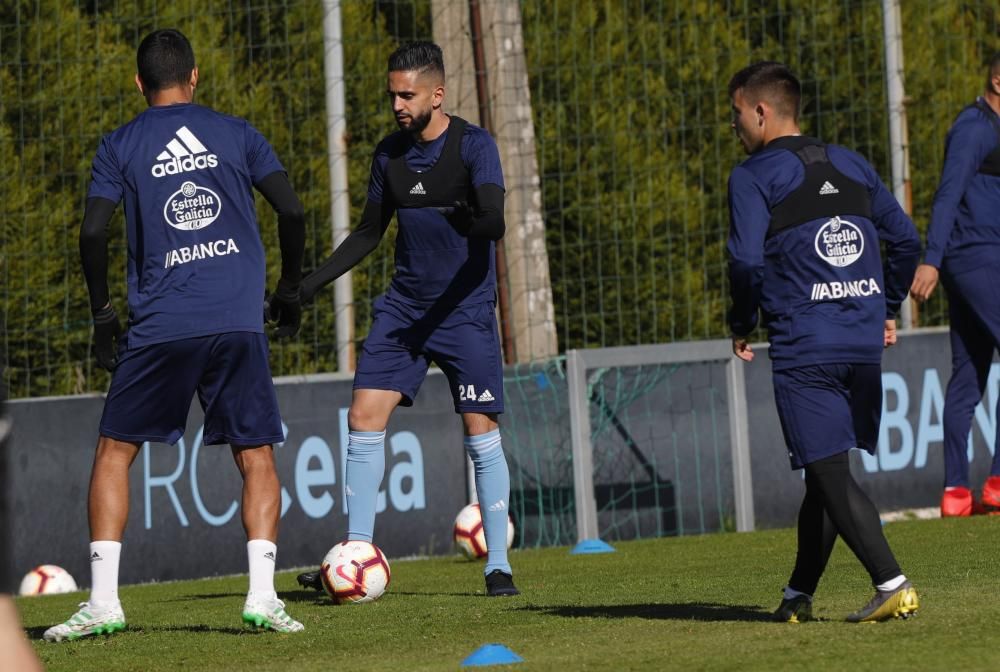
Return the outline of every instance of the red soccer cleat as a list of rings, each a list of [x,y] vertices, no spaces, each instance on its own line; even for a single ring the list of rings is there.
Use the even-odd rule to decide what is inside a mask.
[[[983,487],[982,494],[982,506],[989,514],[996,514],[1000,513],[1000,476],[990,476],[986,481]]]
[[[973,515],[973,498],[971,490],[960,486],[946,489],[942,497],[940,506],[942,517],[964,517]]]

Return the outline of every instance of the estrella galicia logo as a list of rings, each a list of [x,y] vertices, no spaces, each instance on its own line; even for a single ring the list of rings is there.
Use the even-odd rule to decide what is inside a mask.
[[[835,216],[822,225],[817,233],[815,240],[815,249],[818,255],[831,265],[837,267],[844,267],[850,265],[860,258],[864,250],[864,237],[859,227],[848,221]]]
[[[207,227],[217,219],[221,211],[221,200],[215,192],[205,187],[201,187],[190,181],[182,183],[181,189],[170,196],[164,206],[164,217],[169,225],[179,230],[197,230]]]

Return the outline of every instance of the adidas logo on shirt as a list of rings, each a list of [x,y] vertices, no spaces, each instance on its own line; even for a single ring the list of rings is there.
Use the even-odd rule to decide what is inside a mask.
[[[838,189],[829,181],[825,181],[820,190],[819,191],[819,195],[828,195],[840,193]]]
[[[477,400],[479,402],[490,402],[495,400],[493,396],[489,390],[485,390],[482,394],[480,394]]]
[[[426,195],[426,192],[421,182],[419,182],[412,187],[409,193],[415,195]]]
[[[186,126],[182,126],[175,133],[174,139],[167,143],[166,148],[156,158],[160,163],[153,164],[151,172],[154,177],[160,177],[209,168],[215,168],[218,164],[218,158],[216,154],[210,154],[208,150]]]

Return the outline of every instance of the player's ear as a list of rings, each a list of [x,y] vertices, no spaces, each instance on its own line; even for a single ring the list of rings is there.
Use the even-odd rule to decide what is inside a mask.
[[[770,115],[768,113],[769,111],[765,105],[761,102],[755,106],[755,112],[757,116],[758,126],[763,125],[765,118]]]
[[[198,69],[196,66],[192,71],[190,76],[189,83],[193,91],[197,86],[199,75]]]
[[[138,73],[136,73],[134,80],[136,86],[141,94],[145,97],[145,92],[143,83]]]
[[[442,106],[445,95],[445,88],[443,84],[436,85],[432,97],[432,105],[435,109]]]

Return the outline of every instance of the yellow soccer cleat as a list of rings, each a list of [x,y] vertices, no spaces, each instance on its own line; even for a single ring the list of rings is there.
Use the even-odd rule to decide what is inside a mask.
[[[875,595],[865,607],[847,617],[847,622],[877,622],[897,618],[907,619],[919,609],[919,599],[917,593],[909,581],[905,581],[901,586],[894,591],[876,591]]]
[[[811,612],[812,602],[806,595],[799,595],[789,599],[783,599],[777,610],[773,614],[774,620],[779,622],[798,623],[814,620]]]

